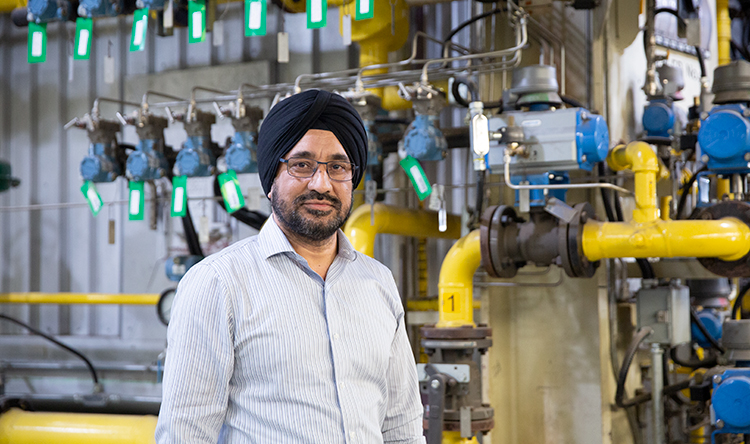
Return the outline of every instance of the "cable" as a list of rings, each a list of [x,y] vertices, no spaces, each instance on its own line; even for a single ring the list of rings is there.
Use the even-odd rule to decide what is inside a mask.
[[[708,331],[705,326],[697,315],[693,307],[691,307],[690,312],[692,322],[695,324],[711,345],[713,347],[720,352],[724,354],[725,350],[718,342]]]
[[[465,85],[470,93],[471,101],[479,101],[478,87],[472,80],[465,80],[454,76],[454,81],[451,88],[451,92],[457,104],[469,108],[469,103],[460,95],[460,85]],[[496,102],[483,103],[483,109],[492,109],[499,108],[498,113],[503,113],[503,103],[501,99],[500,101]]]
[[[686,204],[687,198],[689,191],[697,179],[698,175],[708,169],[707,164],[694,173],[690,179],[680,188],[681,194],[675,215],[675,219],[681,219],[681,216]]]
[[[717,357],[715,354],[711,353],[709,357],[707,357],[702,360],[696,358],[698,357],[692,356],[695,358],[688,361],[684,361],[680,359],[677,355],[676,348],[670,348],[670,357],[672,361],[681,366],[695,369],[700,368],[708,368],[715,367],[718,363]],[[711,351],[711,348],[706,350],[707,353]]]
[[[749,281],[739,289],[737,297],[734,302],[733,305],[730,319],[734,320],[738,318],[739,313],[739,319],[742,319],[742,305],[743,299],[745,295],[750,289],[750,281]]]
[[[196,231],[190,214],[189,207],[186,206],[186,214],[182,218],[183,229],[185,234],[186,240],[190,254],[193,255],[204,257],[204,255],[200,243],[199,238]]]
[[[245,208],[242,208],[230,214],[232,217],[256,230],[260,230],[268,218],[269,216],[258,212],[249,210]],[[217,176],[214,182],[214,195],[217,197],[222,197],[220,185]],[[221,201],[216,203],[226,212],[226,208]]]
[[[34,334],[42,337],[75,355],[84,361],[90,372],[95,386],[95,391],[101,391],[101,387],[99,383],[99,379],[96,370],[88,358],[76,350],[41,331],[36,329],[25,323],[14,318],[0,313],[0,319],[6,320],[24,328]]]
[[[630,407],[639,403],[635,400],[640,398],[638,397],[627,400],[623,399],[625,394],[625,383],[630,366],[640,345],[654,330],[650,327],[643,327],[637,332],[626,351],[619,373],[617,380],[617,387],[615,397],[615,402],[618,407],[623,408]]]
[[[442,51],[444,51],[447,43],[451,41],[454,36],[460,31],[466,27],[478,21],[491,16],[505,12],[508,9],[504,8],[496,8],[482,14],[475,16],[460,24],[457,27],[450,31],[448,35],[444,38],[442,47]]]
[[[476,201],[475,206],[474,219],[478,224],[482,215],[482,208],[484,200],[485,178],[485,172],[487,172],[483,170],[481,171],[477,171],[477,180]]]

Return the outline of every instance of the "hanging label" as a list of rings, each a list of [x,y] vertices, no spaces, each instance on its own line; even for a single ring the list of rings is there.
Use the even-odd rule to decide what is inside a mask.
[[[356,8],[355,19],[360,20],[373,18],[374,14],[374,0],[356,0]]]
[[[128,208],[129,220],[144,220],[144,206],[145,202],[144,191],[144,181],[129,181],[129,201]]]
[[[241,191],[240,185],[234,170],[230,170],[218,176],[221,192],[224,199],[225,206],[228,213],[232,213],[244,207],[245,203]]]
[[[103,75],[105,84],[113,84],[115,80],[115,58],[109,55],[104,58]]]
[[[92,27],[92,19],[79,17],[76,20],[76,33],[75,37],[73,58],[77,60],[88,60],[90,56]]]
[[[134,12],[133,16],[133,20],[130,49],[131,52],[139,51],[143,51],[145,48],[146,36],[148,24],[148,9],[139,9]]]
[[[189,31],[189,36],[188,43],[197,43],[205,41],[205,26],[206,8],[204,0],[190,0],[188,3]]]
[[[90,181],[85,181],[81,189],[81,190],[89,205],[90,210],[93,216],[96,217],[100,211],[103,206],[103,202],[98,192],[94,183]]]
[[[286,32],[279,32],[277,35],[277,61],[280,63],[289,63],[289,34]]]
[[[28,63],[42,63],[46,61],[47,32],[46,27],[46,23],[39,24],[31,22],[28,23],[28,55],[27,59]]]
[[[165,29],[170,29],[174,27],[174,17],[173,0],[169,0],[165,2],[165,7],[163,13],[163,20],[162,24]]]
[[[350,14],[346,14],[342,16],[341,28],[344,46],[350,46],[352,42],[352,22]]]
[[[245,36],[261,36],[266,35],[266,20],[267,4],[266,0],[245,0]]]
[[[408,156],[401,160],[400,164],[410,179],[421,202],[432,192],[432,188],[421,166],[417,160],[410,156]]]
[[[433,191],[430,195],[429,203],[428,204],[428,208],[433,211],[438,211],[442,204],[443,198],[443,194],[444,186],[439,184],[432,185]]]
[[[307,29],[314,29],[326,27],[327,9],[327,0],[307,0]]]
[[[187,176],[174,176],[172,182],[173,187],[172,196],[171,217],[182,217],[186,215],[187,207]]]
[[[213,46],[218,47],[223,45],[224,32],[223,25],[223,21],[216,20],[213,25],[212,34],[212,42]]]
[[[209,220],[207,216],[201,216],[199,220],[199,243],[203,244],[207,244],[210,240],[210,229]]]

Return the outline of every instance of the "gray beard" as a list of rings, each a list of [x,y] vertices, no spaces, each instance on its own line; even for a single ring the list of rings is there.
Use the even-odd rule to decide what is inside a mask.
[[[353,195],[348,209],[344,212],[342,202],[335,197],[318,193],[314,190],[299,196],[291,203],[278,197],[278,193],[272,193],[271,202],[273,213],[286,228],[301,238],[316,243],[329,239],[345,224],[353,203]],[[302,216],[298,210],[307,200],[320,200],[328,202],[333,205],[334,218],[327,222],[315,219],[315,217],[325,217],[329,212],[309,209],[305,210],[314,217],[309,219]]]

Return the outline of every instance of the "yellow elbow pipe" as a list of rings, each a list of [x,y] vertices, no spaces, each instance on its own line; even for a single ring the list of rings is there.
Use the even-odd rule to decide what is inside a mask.
[[[636,208],[633,212],[633,220],[640,223],[652,221],[658,218],[656,187],[657,176],[664,176],[665,172],[662,168],[659,160],[650,145],[644,142],[632,142],[626,146],[620,145],[612,149],[607,157],[607,162],[614,171],[618,171],[628,169],[633,171],[635,176],[635,198]]]
[[[461,217],[454,215],[448,215],[447,230],[442,233],[438,228],[438,212],[411,209],[376,203],[374,207],[374,224],[371,224],[371,205],[363,205],[354,210],[345,226],[344,231],[347,237],[357,251],[372,257],[374,253],[374,243],[377,234],[390,234],[415,237],[422,237],[459,239],[461,230]]]
[[[729,0],[716,0],[717,28],[718,58],[718,66],[729,64],[731,61],[731,20],[729,12]]]
[[[0,416],[0,444],[84,444],[88,443],[105,444],[144,444],[155,443],[154,435],[157,421],[155,416],[66,413],[36,412],[28,412],[15,408],[8,411]]]
[[[439,290],[439,321],[435,327],[442,328],[448,328],[468,326],[475,326],[473,319],[473,277],[481,262],[480,239],[480,230],[474,230],[457,241],[449,251],[444,259],[441,267],[438,286]]]
[[[719,220],[657,220],[647,223],[604,223],[591,220],[584,225],[582,240],[583,253],[591,261],[608,258],[632,257],[637,258],[660,257],[716,257],[725,261],[739,260],[750,251],[750,227],[735,218],[724,218]]]
[[[0,293],[0,304],[109,304],[132,305],[155,305],[160,298],[160,294],[113,294],[91,293],[52,293],[30,292],[13,292],[9,293]]]

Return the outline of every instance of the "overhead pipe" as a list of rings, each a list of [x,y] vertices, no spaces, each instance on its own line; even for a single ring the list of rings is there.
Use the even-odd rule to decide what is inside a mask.
[[[447,215],[447,231],[440,231],[438,224],[438,212],[412,209],[377,203],[372,207],[368,205],[363,205],[354,210],[345,226],[344,231],[347,237],[357,251],[372,257],[374,253],[374,242],[377,234],[390,234],[414,237],[422,237],[459,239],[461,231],[461,216]]]
[[[750,226],[732,216],[714,220],[660,220],[657,205],[656,185],[657,179],[664,170],[651,146],[643,142],[633,142],[625,146],[615,147],[607,157],[608,164],[615,171],[630,169],[635,173],[635,207],[631,222],[601,222],[590,220],[583,226],[582,241],[583,254],[591,261],[607,258],[689,257],[704,258],[718,258],[724,261],[736,261],[747,255],[750,250]]]
[[[157,420],[157,416],[150,416],[72,413],[28,412],[14,408],[0,415],[0,444],[136,444],[156,443],[154,437]]]
[[[11,292],[7,293],[0,293],[0,304],[106,304],[129,305],[156,305],[160,297],[160,294],[114,294],[92,293],[53,293],[31,292]]]

